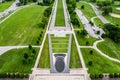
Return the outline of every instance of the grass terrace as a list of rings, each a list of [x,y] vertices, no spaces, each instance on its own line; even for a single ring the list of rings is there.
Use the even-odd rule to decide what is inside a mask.
[[[6,52],[0,56],[0,73],[7,73],[5,72],[12,73],[17,73],[15,72],[24,73],[31,73],[32,71],[31,70],[34,66],[36,59],[36,58],[38,54],[39,48],[32,48],[35,49],[36,53],[33,54],[31,50],[27,48],[23,48],[21,49],[16,49],[10,50]],[[23,64],[22,60],[24,59],[24,53],[28,53],[29,57],[27,58],[32,59],[29,63]]]
[[[63,8],[62,0],[58,0],[57,10],[56,15],[55,27],[56,26],[65,26],[64,11]]]
[[[4,46],[8,45],[6,46],[21,45],[26,45],[31,44],[35,45],[37,44],[36,41],[41,31],[45,32],[45,29],[43,29],[39,27],[38,26],[39,22],[40,24],[41,18],[42,17],[44,10],[47,8],[44,6],[33,5],[22,9],[18,11],[14,14],[11,17],[1,24],[0,25],[0,46]],[[41,39],[40,44],[42,40],[43,39]]]
[[[109,56],[120,60],[120,43],[116,43],[111,40],[107,38],[106,38],[104,42],[99,43],[97,46],[102,52]],[[106,47],[105,48],[105,46],[106,46]]]
[[[87,71],[90,73],[119,73],[120,71],[120,63],[115,62],[108,59],[99,54],[98,52],[93,49],[88,48],[84,49],[86,48],[82,49],[81,49],[84,60],[86,65],[89,70]],[[92,65],[91,66],[87,63],[92,62]],[[93,53],[91,55],[90,52],[92,49]],[[105,49],[105,46],[104,47]]]
[[[52,45],[53,54],[54,53],[67,53],[68,49],[69,37],[69,35],[66,35],[66,37],[54,37],[54,35],[51,35]]]
[[[0,6],[0,12],[2,12],[11,6],[14,1],[9,1],[7,2],[1,3]]]

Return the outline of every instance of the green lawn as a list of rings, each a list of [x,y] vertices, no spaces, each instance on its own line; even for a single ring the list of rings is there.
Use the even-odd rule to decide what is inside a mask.
[[[35,45],[37,44],[36,41],[41,31],[45,32],[43,31],[45,31],[45,29],[43,30],[43,29],[38,27],[38,24],[41,20],[41,18],[43,14],[43,11],[47,8],[43,6],[33,5],[22,9],[18,11],[14,14],[11,17],[1,24],[0,25],[0,46],[3,46],[8,45],[6,46],[13,45],[26,45],[31,44]]]
[[[99,40],[100,39],[94,38],[90,36],[88,38],[86,37],[81,37],[81,35],[77,34],[77,31],[75,31],[78,42],[80,46],[86,46],[86,41],[87,42],[89,42],[89,44],[87,46],[92,46],[95,41]]]
[[[56,17],[55,26],[65,26],[65,22],[64,15],[63,7],[62,0],[58,0],[58,4],[57,8]]]
[[[81,68],[82,67],[80,59],[76,45],[74,38],[72,38],[72,44],[71,49],[70,62],[70,68]]]
[[[0,73],[6,73],[4,72],[14,73],[18,72],[23,73],[31,73],[32,71],[31,70],[34,66],[36,59],[39,49],[40,48],[33,48],[36,50],[36,54],[33,54],[30,49],[26,48],[22,48],[24,49],[15,49],[8,51],[0,56]],[[33,56],[31,61],[29,62],[31,63],[23,64],[22,61],[24,59],[23,55],[24,53],[28,53],[29,54],[29,58],[30,58],[30,54],[31,54],[35,55]]]
[[[109,23],[112,23],[119,26],[117,27],[120,27],[120,18],[116,18],[109,15],[105,16],[104,17],[109,21],[111,22]]]
[[[9,2],[5,2],[1,4],[0,5],[0,12],[2,12],[8,8],[12,5],[13,1],[7,1]]]
[[[116,58],[120,60],[120,43],[115,43],[111,40],[107,38],[106,38],[104,42],[98,44],[97,47],[103,52],[111,57]],[[105,48],[105,46],[106,46],[106,47]]]
[[[89,69],[88,72],[91,73],[119,73],[120,71],[120,63],[114,62],[100,55],[98,52],[92,49],[87,49],[88,48],[84,49],[81,49],[83,57],[84,57],[85,63],[88,69]],[[92,66],[89,66],[88,63],[90,61],[92,61]],[[88,53],[91,51],[90,50],[93,50],[93,54],[92,54]],[[106,47],[105,45],[104,47]]]
[[[94,22],[96,25],[97,26],[103,28],[104,27],[104,23],[98,18],[96,18],[95,17]]]
[[[68,49],[69,36],[68,35],[65,37],[57,37],[51,36],[52,43],[52,47],[53,53],[67,53]]]
[[[46,37],[46,38],[43,49],[41,55],[39,62],[39,63],[38,67],[41,68],[50,68],[50,61],[49,48],[48,37]]]
[[[91,18],[96,16],[95,12],[94,11],[91,6],[87,3],[81,2],[77,2],[77,8],[81,10],[88,20],[91,21]],[[84,9],[81,9],[81,6],[84,5]]]

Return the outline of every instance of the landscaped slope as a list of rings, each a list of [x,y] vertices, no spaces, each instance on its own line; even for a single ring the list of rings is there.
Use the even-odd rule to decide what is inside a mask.
[[[111,40],[107,38],[106,38],[104,42],[99,43],[97,46],[102,52],[109,56],[120,60],[120,43],[116,43]]]
[[[90,73],[119,73],[120,71],[120,63],[115,62],[110,60],[106,58],[101,55],[96,51],[93,49],[88,48],[84,49],[81,49],[84,60],[86,65],[89,70],[87,71]],[[104,47],[106,47],[105,45]],[[92,53],[91,51],[92,49]]]
[[[32,48],[35,49],[36,53],[32,53],[32,50],[31,50],[27,48],[22,48],[24,49],[15,49],[8,51],[2,55],[0,57],[0,73],[8,73],[6,72],[11,73],[17,73],[15,72],[22,73],[30,73],[32,68],[33,68],[35,63],[36,59],[39,49],[40,48]],[[30,62],[23,64],[24,56],[25,52],[26,53],[29,55],[28,59],[31,59]],[[28,61],[30,60],[25,60]]]
[[[43,6],[33,5],[22,9],[18,11],[14,14],[11,17],[1,24],[0,25],[0,46],[7,45],[7,46],[10,45],[26,45],[31,44],[35,45],[36,43],[37,38],[41,32],[42,28],[38,27],[38,23],[42,22],[41,21],[41,18],[46,7]],[[45,31],[44,29],[43,32]]]

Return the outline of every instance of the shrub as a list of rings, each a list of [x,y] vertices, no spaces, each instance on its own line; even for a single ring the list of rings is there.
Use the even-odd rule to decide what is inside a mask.
[[[103,78],[105,76],[103,74],[99,74],[99,78]]]
[[[109,74],[109,77],[112,78],[114,77],[114,74]]]
[[[30,43],[28,46],[29,49],[32,49],[32,45]]]
[[[89,61],[88,64],[90,66],[92,66],[92,61]]]
[[[118,73],[114,73],[114,78],[118,78],[119,76],[119,74]]]

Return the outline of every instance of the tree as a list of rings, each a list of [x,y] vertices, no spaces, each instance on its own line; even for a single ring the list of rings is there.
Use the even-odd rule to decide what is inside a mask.
[[[92,61],[89,61],[88,64],[90,66],[92,66]]]
[[[35,49],[32,49],[32,53],[36,53]]]
[[[86,45],[89,45],[89,41],[86,41]]]
[[[83,6],[82,4],[81,9],[84,9],[84,5]]]
[[[119,76],[119,74],[118,73],[114,73],[114,78],[118,78]]]
[[[120,28],[115,26],[115,25],[110,24],[106,24],[104,25],[106,32],[107,30],[108,37],[114,41],[114,42],[119,43],[120,41],[120,34],[119,36],[120,32]]]
[[[108,7],[104,7],[103,9],[103,13],[101,14],[105,15],[108,15],[111,11],[112,13],[112,7],[106,6]]]
[[[28,46],[29,49],[32,49],[32,45],[30,43]]]
[[[89,21],[89,25],[90,23],[93,27],[94,23],[91,21]]]
[[[27,53],[24,53],[24,59],[28,59],[28,57],[29,57]]]
[[[27,0],[24,0],[24,5],[28,4],[27,3]]]
[[[103,78],[105,76],[103,74],[99,74],[99,78]]]
[[[89,50],[91,51],[88,53],[93,54],[93,50]]]
[[[82,35],[80,36],[87,36],[88,33],[87,32],[84,28],[83,31],[82,29],[80,34]]]
[[[95,78],[94,74],[90,74],[90,78],[93,79]]]
[[[90,1],[95,3],[97,1],[95,0],[90,0]]]
[[[114,74],[109,74],[109,77],[112,78],[114,77]]]

